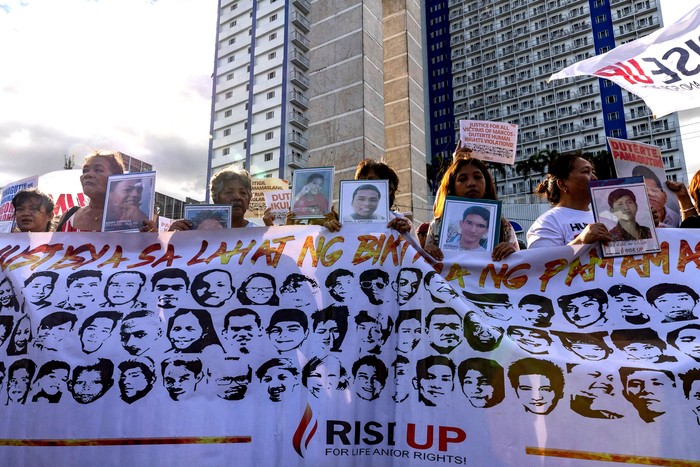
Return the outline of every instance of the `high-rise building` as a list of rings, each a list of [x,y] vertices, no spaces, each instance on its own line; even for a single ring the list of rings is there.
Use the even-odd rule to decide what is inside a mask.
[[[459,119],[492,120],[519,124],[519,134],[516,160],[524,160],[546,149],[562,152],[577,150],[594,154],[607,149],[606,136],[629,139],[660,146],[668,179],[687,180],[677,113],[654,120],[651,112],[641,99],[604,79],[585,77],[547,82],[551,74],[579,61],[608,51],[618,45],[646,35],[663,26],[658,0],[546,0],[534,2],[525,0],[443,0],[430,2],[426,19],[427,78],[431,92],[429,104],[429,160],[453,152],[458,131],[455,125]],[[542,178],[542,174],[521,174],[508,165],[504,174],[496,173],[499,196],[511,202],[530,202],[529,190]]]
[[[306,165],[309,146],[307,132],[309,124],[307,113],[309,104],[308,89],[309,50],[310,4],[308,0],[219,0],[217,39],[213,85],[209,174],[228,167],[245,168],[257,176],[288,178],[292,169]]]
[[[299,0],[220,0],[213,93],[209,175],[227,167],[244,167],[255,177],[293,178],[293,170],[300,167],[335,166],[335,180],[352,179],[357,163],[366,158],[383,159],[397,171],[401,181],[394,208],[400,211],[413,212],[418,220],[429,218],[425,178],[425,152],[421,23],[421,2],[417,0],[345,0],[338,2]],[[333,194],[338,199],[337,182]]]

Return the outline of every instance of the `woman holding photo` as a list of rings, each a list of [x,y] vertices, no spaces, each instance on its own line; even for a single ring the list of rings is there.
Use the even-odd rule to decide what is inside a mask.
[[[535,248],[594,243],[600,241],[606,242],[612,239],[605,224],[595,222],[593,214],[589,206],[591,199],[588,185],[591,180],[597,180],[594,169],[590,162],[576,153],[562,155],[550,162],[547,177],[535,188],[535,193],[547,199],[553,207],[538,218],[527,232],[528,248]]]
[[[442,261],[444,257],[443,252],[439,249],[444,203],[447,196],[452,196],[475,199],[497,200],[496,190],[493,178],[485,165],[481,160],[466,157],[455,160],[445,173],[438,188],[434,210],[434,218],[430,224],[424,250],[438,261]],[[519,249],[516,235],[510,223],[502,216],[500,222],[500,242],[494,247],[491,258],[495,261],[500,261]]]

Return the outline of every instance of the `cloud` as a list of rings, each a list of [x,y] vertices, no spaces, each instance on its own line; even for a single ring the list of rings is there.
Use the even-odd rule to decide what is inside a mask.
[[[95,1],[79,0],[32,0],[2,3],[0,13],[0,43],[16,46],[3,48],[3,70],[0,77],[0,186],[16,179],[62,169],[64,154],[75,154],[77,164],[92,148],[116,149],[153,164],[157,172],[157,190],[182,198],[186,196],[203,199],[205,188],[209,135],[212,61],[215,45],[217,0],[171,0],[167,2],[108,0]]]

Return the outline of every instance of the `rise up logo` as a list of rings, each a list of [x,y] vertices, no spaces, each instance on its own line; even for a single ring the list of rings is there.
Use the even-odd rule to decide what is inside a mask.
[[[300,457],[304,458],[308,445],[315,434],[318,427],[318,421],[314,419],[314,414],[308,403],[293,437],[292,442],[294,449]]]

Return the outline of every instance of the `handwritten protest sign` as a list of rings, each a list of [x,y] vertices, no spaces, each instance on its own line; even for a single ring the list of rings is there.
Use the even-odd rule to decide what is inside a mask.
[[[460,120],[460,137],[462,147],[468,148],[472,150],[471,156],[482,160],[513,165],[515,157],[518,130],[518,126],[514,124],[487,121],[469,120]]]

